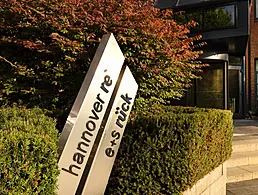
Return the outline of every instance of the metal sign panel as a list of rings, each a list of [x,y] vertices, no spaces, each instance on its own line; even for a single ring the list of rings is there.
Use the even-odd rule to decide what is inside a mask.
[[[112,106],[111,111],[106,124],[104,128],[104,133],[103,133],[91,166],[90,170],[86,170],[85,173],[87,178],[84,189],[82,194],[87,195],[100,195],[104,194],[105,190],[113,165],[123,134],[134,100],[138,87],[138,86],[131,72],[127,66],[122,77],[121,83],[118,89]]]
[[[105,113],[116,83],[122,66],[124,61],[124,57],[115,39],[112,34],[104,36],[99,46],[89,69],[83,83],[66,123],[61,135],[59,146],[60,150],[59,149],[60,156],[58,164],[60,170],[60,174],[58,180],[58,194],[63,195],[71,195],[78,194],[76,192],[87,162],[91,153],[92,148],[99,130]]]

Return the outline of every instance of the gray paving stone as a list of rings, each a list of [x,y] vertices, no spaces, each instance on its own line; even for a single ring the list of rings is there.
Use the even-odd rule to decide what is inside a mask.
[[[254,186],[250,186],[250,188],[248,185],[248,189],[252,191],[252,193],[254,193],[258,194],[258,185]]]
[[[228,167],[234,167],[238,166],[247,165],[249,164],[249,158],[246,154],[246,152],[241,152],[237,153],[233,153],[229,160],[228,161]]]
[[[234,183],[226,184],[229,185],[233,185],[234,187],[235,188],[240,185],[249,186],[247,187],[257,186],[258,184],[258,179],[255,179],[251,180],[243,181]]]
[[[250,172],[252,172],[252,179],[258,178],[258,164],[254,164],[256,165],[252,165],[240,166],[240,168],[246,170]]]
[[[233,150],[233,153],[230,160],[228,162],[229,167],[228,169],[227,180],[231,183],[227,183],[227,190],[226,195],[258,195],[258,179],[253,179],[258,177],[258,121],[256,117],[256,120],[234,120]]]
[[[230,192],[236,195],[249,195],[253,193],[252,191],[247,188],[236,188],[228,190]]]
[[[233,193],[228,190],[227,189],[226,195],[234,195],[234,193]]]
[[[241,195],[241,192],[243,195],[247,194],[249,195],[253,194],[258,195],[258,179],[254,179],[252,180],[244,181],[232,183],[229,183],[225,186],[227,186],[227,195]]]
[[[227,169],[227,181],[228,183],[237,182],[245,180],[249,180],[253,179],[252,174],[253,176],[252,172],[249,171],[245,169],[241,169],[240,167],[231,167]]]
[[[237,152],[255,151],[258,151],[258,139],[246,139],[244,140],[240,140],[234,141],[233,139],[233,144],[232,148],[234,153]]]
[[[240,182],[236,182],[232,183],[228,183],[226,184],[227,190],[229,190],[233,188],[237,188],[238,187],[238,183]]]

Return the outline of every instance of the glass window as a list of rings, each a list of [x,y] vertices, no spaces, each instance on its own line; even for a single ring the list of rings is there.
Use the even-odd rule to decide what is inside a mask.
[[[229,69],[228,72],[229,91],[229,98],[230,108],[233,113],[239,113],[240,93],[240,70],[236,69]]]
[[[258,19],[258,0],[255,0],[255,7],[254,5],[255,11],[255,19]]]
[[[197,25],[192,29],[190,30],[202,30],[203,28],[203,11],[201,10],[196,10],[198,11],[193,11],[181,12],[175,13],[175,19],[178,24],[186,24],[188,22],[193,20],[193,21],[197,22]]]
[[[222,6],[214,8],[205,8],[197,10],[188,10],[185,12],[179,12],[175,13],[175,20],[180,24],[185,24],[190,21],[194,21],[198,23],[195,27],[191,29],[192,31],[209,30],[213,30],[230,27],[234,27],[236,23],[236,12],[235,14],[236,6],[234,5],[225,5],[227,6]]]
[[[178,12],[176,13],[175,14],[175,19],[178,24],[186,24],[188,22],[185,12]]]
[[[234,66],[238,66],[236,65],[241,66],[242,64],[242,57],[232,56],[230,54],[229,59],[229,65]]]
[[[224,64],[222,63],[210,63],[210,66],[203,69],[203,71],[201,74],[202,79],[196,81],[196,106],[200,107],[224,109],[224,84],[225,86],[224,79]]]
[[[204,21],[205,29],[221,28],[226,27],[230,27],[235,26],[235,5],[227,5],[229,6],[224,6],[215,8],[207,9],[205,12],[205,17]]]
[[[188,20],[188,21],[192,21],[192,20],[196,22],[197,22],[197,24],[192,30],[196,31],[198,30],[202,30],[203,28],[203,11],[201,10],[197,10],[199,11],[189,12],[187,13],[186,16]]]

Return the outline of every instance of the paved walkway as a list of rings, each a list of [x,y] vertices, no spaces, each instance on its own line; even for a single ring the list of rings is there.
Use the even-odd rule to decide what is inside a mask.
[[[234,131],[233,142],[237,140],[243,140],[254,139],[258,139],[258,118],[254,119],[250,119],[252,120],[244,119],[234,120]]]
[[[231,183],[227,184],[227,195],[258,195],[258,179],[254,179],[254,180],[243,181],[241,182]]]
[[[258,139],[258,119],[256,118],[257,119],[247,120],[242,119],[238,120],[234,120],[234,129],[233,144],[235,140],[236,141],[240,140],[244,141]],[[254,179],[254,180],[243,181],[234,183],[231,183],[227,184],[227,195],[258,195],[258,179]]]

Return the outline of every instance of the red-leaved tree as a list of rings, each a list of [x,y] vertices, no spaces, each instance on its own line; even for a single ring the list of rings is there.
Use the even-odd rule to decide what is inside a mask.
[[[0,0],[0,63],[1,67],[0,82],[0,98],[1,104],[9,104],[16,102],[31,107],[36,105],[50,110],[59,119],[65,119],[70,109],[83,80],[94,54],[103,34],[113,32],[126,58],[125,62],[131,69],[139,85],[136,103],[137,108],[150,103],[159,103],[168,104],[171,99],[180,98],[191,84],[191,80],[196,78],[196,74],[204,65],[196,60],[201,52],[194,49],[194,43],[201,36],[189,37],[189,29],[196,24],[193,21],[183,25],[177,24],[173,19],[172,10],[161,11],[153,7],[153,0],[148,1],[143,0],[38,0]]]

